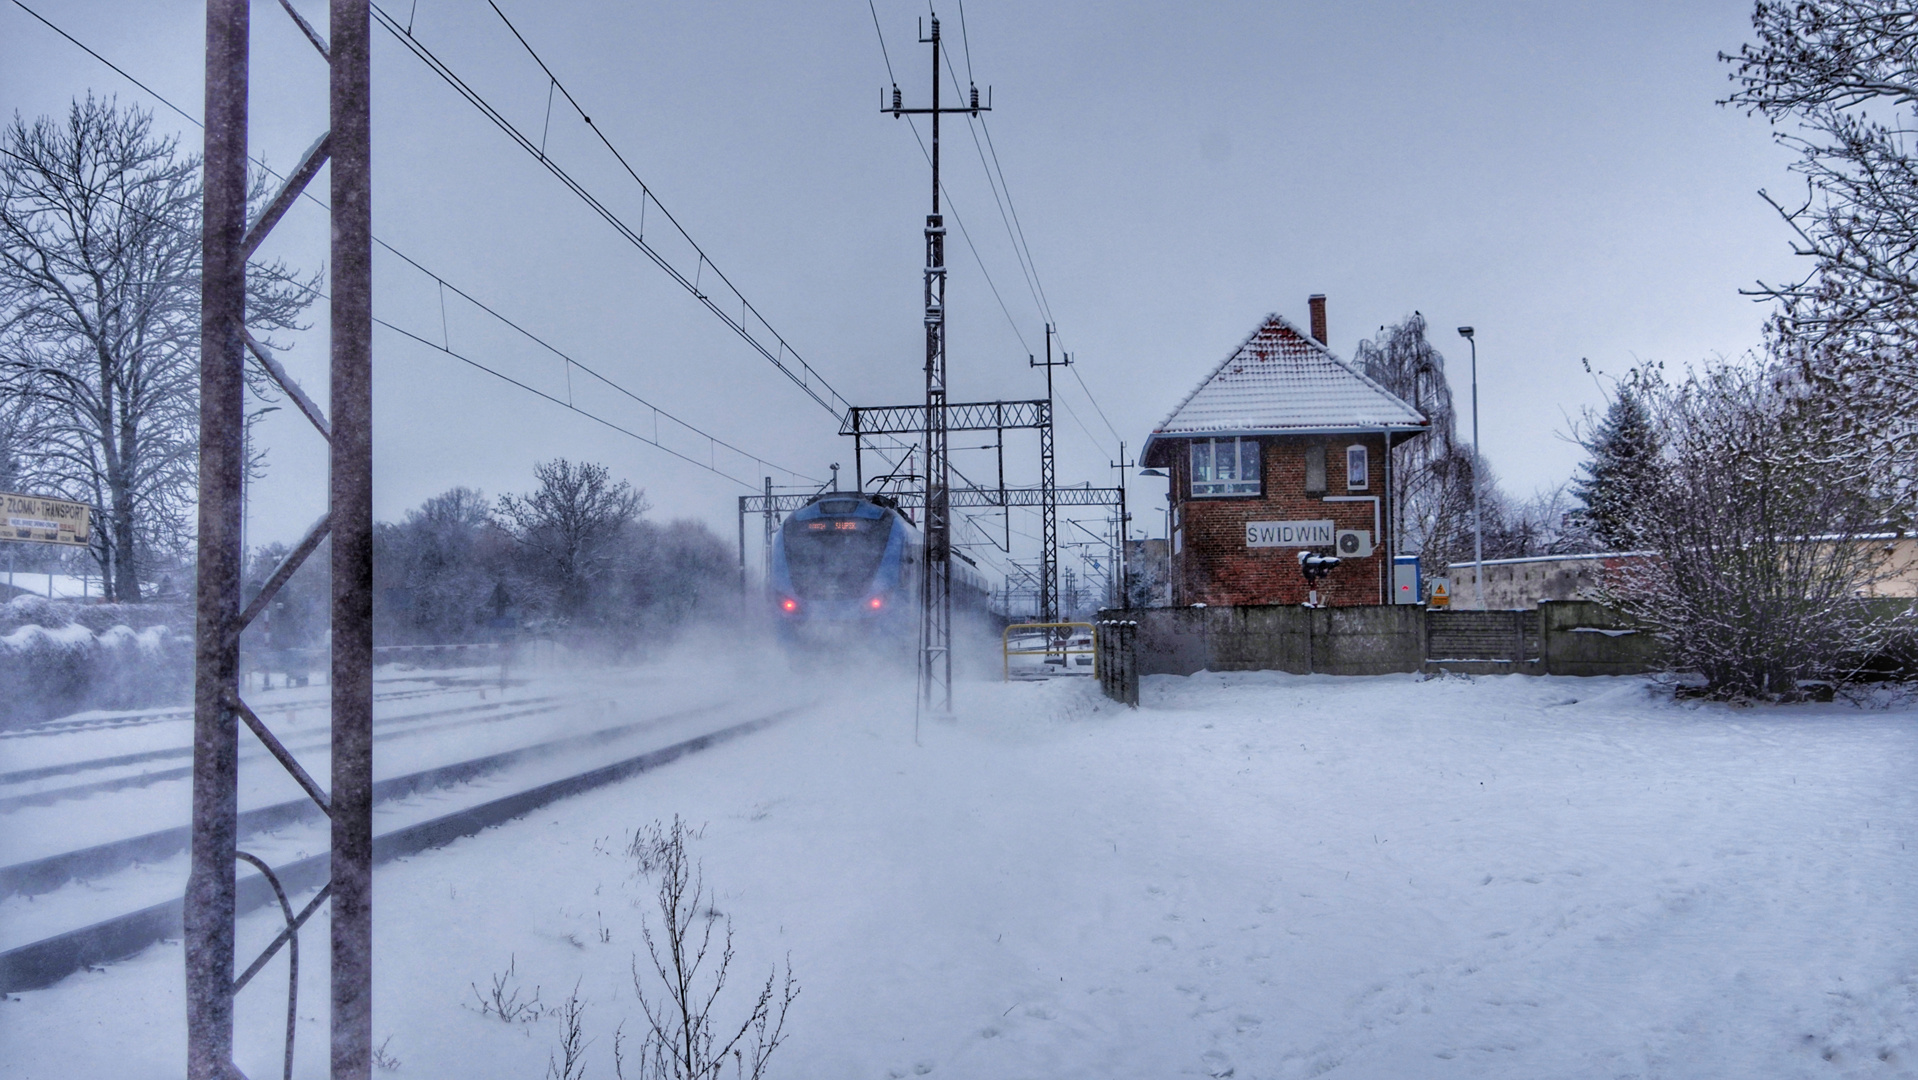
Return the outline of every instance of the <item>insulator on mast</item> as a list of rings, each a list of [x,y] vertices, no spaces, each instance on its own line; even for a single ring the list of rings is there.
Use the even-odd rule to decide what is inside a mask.
[[[976,84],[970,86],[970,106],[972,110],[976,111],[980,108],[979,96]]]
[[[892,91],[892,110],[897,114],[902,108],[902,94],[900,88],[894,84]]]

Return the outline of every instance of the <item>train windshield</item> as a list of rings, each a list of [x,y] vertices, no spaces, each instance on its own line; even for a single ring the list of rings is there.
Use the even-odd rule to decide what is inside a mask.
[[[785,554],[793,586],[803,596],[828,600],[861,598],[871,590],[886,550],[892,524],[887,518],[876,521],[844,518],[792,523],[785,537]]]

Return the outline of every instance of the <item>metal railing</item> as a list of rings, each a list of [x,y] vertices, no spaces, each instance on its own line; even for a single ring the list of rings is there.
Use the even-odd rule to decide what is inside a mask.
[[[1082,645],[1073,645],[1074,631],[1083,630],[1088,638],[1095,637],[1095,626],[1089,622],[1012,623],[1002,633],[1002,670],[1004,681],[1010,681],[1010,659],[1015,656],[1041,656],[1045,658],[1037,669],[1031,672],[1031,677],[1049,677],[1055,674],[1097,676],[1097,653],[1096,640]],[[1044,647],[1013,648],[1012,641],[1015,634],[1022,637],[1044,636]],[[1092,671],[1072,671],[1071,657],[1088,656],[1093,658]],[[1047,667],[1055,663],[1059,665],[1060,671],[1048,671]]]

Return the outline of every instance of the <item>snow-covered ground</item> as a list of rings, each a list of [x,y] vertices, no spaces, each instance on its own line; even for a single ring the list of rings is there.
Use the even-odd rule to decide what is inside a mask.
[[[559,1038],[558,1019],[511,1025],[476,1012],[473,990],[507,970],[550,1006],[575,986],[587,1006],[588,1076],[611,1077],[612,1032],[643,1025],[629,974],[651,893],[623,851],[634,828],[677,814],[702,829],[693,851],[735,936],[734,1009],[775,961],[788,958],[803,988],[773,1070],[785,1077],[1866,1077],[1918,1075],[1918,806],[1918,708],[1829,705],[1750,709],[1668,702],[1638,679],[1485,678],[1474,681],[1205,674],[1147,679],[1138,711],[1106,703],[1088,681],[960,685],[958,720],[913,725],[910,690],[867,677],[820,680],[833,698],[771,729],[379,871],[375,1029],[405,1077],[542,1077]],[[171,944],[0,1004],[0,1077],[174,1076],[184,1063],[180,947]],[[239,1062],[251,1077],[278,1075],[286,965],[279,959],[241,995]],[[325,1075],[324,919],[305,934],[298,1076]],[[277,913],[245,918],[240,952],[249,957],[276,930]]]

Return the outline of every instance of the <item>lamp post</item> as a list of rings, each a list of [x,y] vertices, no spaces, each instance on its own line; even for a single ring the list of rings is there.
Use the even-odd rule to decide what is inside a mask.
[[[1474,526],[1475,570],[1475,593],[1480,611],[1487,609],[1483,586],[1482,522],[1480,508],[1478,468],[1482,459],[1479,438],[1475,332],[1473,326],[1460,326],[1457,332],[1469,342],[1471,349],[1471,387],[1473,444],[1474,457],[1471,475]]]
[[[1171,604],[1172,562],[1171,527],[1170,522],[1172,494],[1168,487],[1164,517],[1166,551],[1164,584],[1167,604]],[[1154,468],[1147,468],[1139,471],[1137,475],[1169,479],[1167,472]]]

